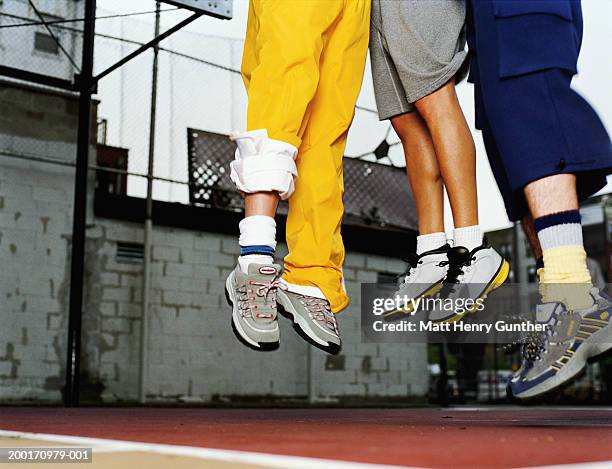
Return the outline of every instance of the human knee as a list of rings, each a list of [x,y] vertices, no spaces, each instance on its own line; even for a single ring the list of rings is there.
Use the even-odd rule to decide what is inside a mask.
[[[422,121],[416,112],[412,112],[399,115],[391,118],[391,124],[398,137],[404,146],[407,144],[412,144],[418,141],[422,135],[425,128]]]
[[[283,141],[270,139],[265,128],[251,131],[231,133],[230,138],[236,142],[237,147],[234,160],[230,165],[231,172],[230,177],[240,191],[247,194],[258,192],[277,192],[282,200],[288,199],[294,191],[294,180],[297,176],[297,170],[295,159],[298,151],[296,147]]]
[[[441,88],[415,102],[414,104],[421,116],[428,122],[441,119],[445,116],[451,114],[449,111],[453,111],[460,110],[458,101],[456,97],[454,86],[450,86],[450,81],[449,84],[445,85]]]

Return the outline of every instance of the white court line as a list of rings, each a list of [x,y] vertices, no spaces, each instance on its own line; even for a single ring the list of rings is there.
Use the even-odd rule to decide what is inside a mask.
[[[524,467],[519,469],[610,469],[612,466],[612,460],[607,461],[578,463],[546,466]]]
[[[171,455],[238,463],[260,465],[273,468],[288,469],[404,469],[423,469],[417,467],[347,462],[326,459],[279,455],[264,453],[185,446],[179,445],[157,444],[72,436],[0,430],[0,437],[28,439],[93,447],[94,453],[99,452],[109,453],[116,452],[143,451]]]
[[[412,469],[426,469],[413,466],[404,466],[348,462],[327,459],[280,455],[233,450],[228,450],[176,445],[147,443],[74,436],[0,430],[0,437],[26,439],[93,447],[96,453],[113,453],[137,451],[230,462],[268,466],[272,468],[291,469]],[[520,469],[610,469],[612,465],[612,460],[607,461],[590,462],[544,466],[524,466]]]

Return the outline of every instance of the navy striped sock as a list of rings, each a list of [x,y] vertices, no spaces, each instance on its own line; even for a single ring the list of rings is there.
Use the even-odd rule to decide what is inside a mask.
[[[269,246],[265,245],[255,245],[253,246],[242,246],[240,252],[240,256],[257,255],[265,255],[273,257],[275,253],[275,249]]]
[[[572,245],[583,246],[581,219],[580,214],[578,210],[568,210],[547,215],[534,219],[534,227],[537,233],[542,249],[545,250],[559,246]]]

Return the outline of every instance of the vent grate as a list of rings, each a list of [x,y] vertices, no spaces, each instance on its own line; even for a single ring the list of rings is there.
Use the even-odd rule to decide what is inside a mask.
[[[144,245],[140,243],[118,242],[116,252],[116,261],[121,263],[142,264],[144,261]]]

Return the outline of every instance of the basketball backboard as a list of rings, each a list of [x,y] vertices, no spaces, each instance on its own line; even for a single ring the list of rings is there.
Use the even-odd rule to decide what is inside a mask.
[[[233,13],[232,0],[162,0],[162,2],[174,5],[175,6],[197,12],[223,19],[231,19]]]

